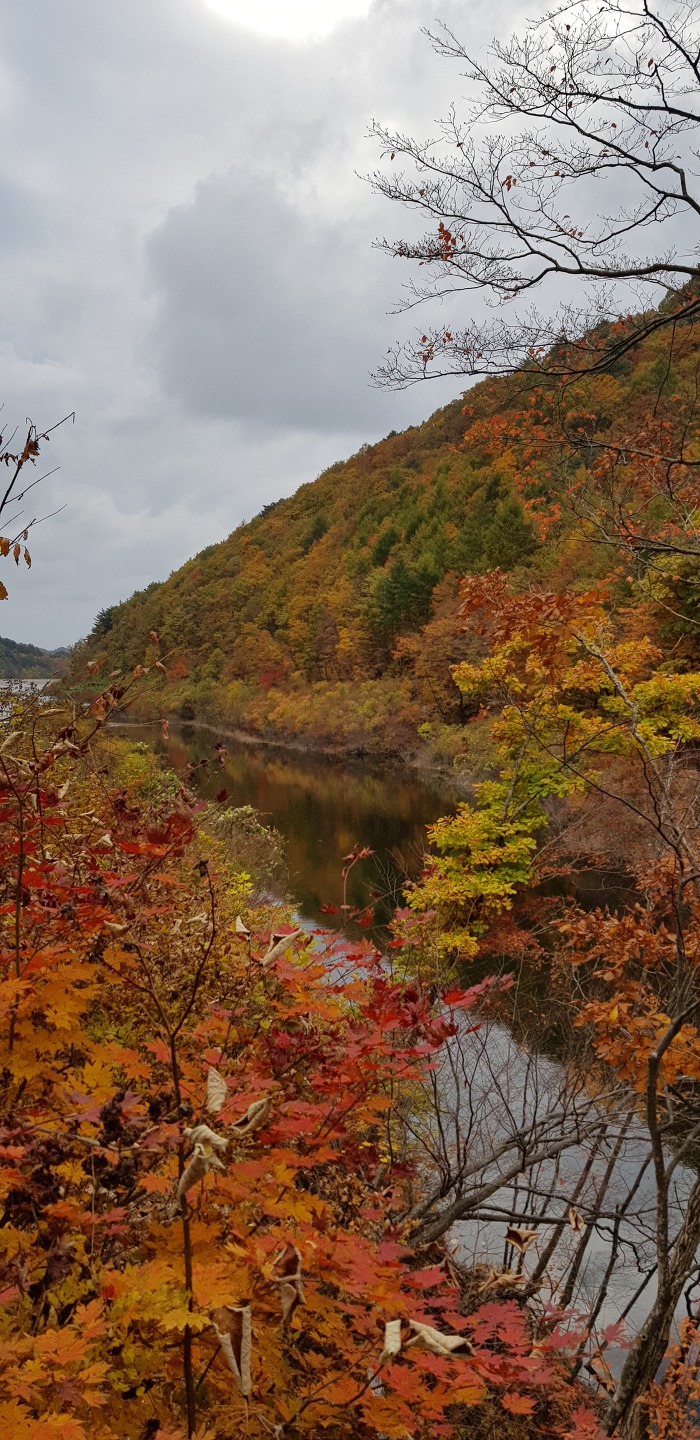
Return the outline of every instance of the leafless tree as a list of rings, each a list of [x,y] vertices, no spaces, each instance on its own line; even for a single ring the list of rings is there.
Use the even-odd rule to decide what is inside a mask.
[[[0,487],[0,523],[4,532],[0,537],[0,555],[7,558],[11,553],[18,565],[22,551],[22,543],[28,540],[30,530],[57,514],[63,506],[48,514],[27,519],[22,504],[27,495],[56,471],[49,471],[27,480],[25,476],[28,469],[36,465],[44,445],[56,429],[75,416],[71,414],[41,433],[28,419],[18,441],[18,430],[0,433],[0,468],[5,467],[5,477]],[[26,564],[31,566],[31,558],[25,542],[23,551]],[[0,580],[0,600],[8,596],[7,588]],[[19,527],[14,534],[12,528],[19,523]]]
[[[691,0],[658,7],[645,0],[569,0],[504,44],[495,39],[487,62],[478,61],[445,25],[428,35],[438,54],[461,62],[478,97],[462,116],[452,107],[437,136],[422,142],[374,124],[372,131],[391,160],[392,173],[376,173],[374,182],[381,195],[419,212],[432,228],[420,239],[381,242],[390,254],[422,265],[426,275],[410,285],[406,305],[455,294],[486,291],[498,304],[533,294],[554,278],[563,280],[567,300],[574,285],[585,292],[578,302],[557,309],[553,321],[533,312],[510,321],[435,328],[414,345],[394,352],[381,372],[384,379],[401,386],[430,375],[508,374],[521,366],[537,366],[552,346],[566,347],[566,354],[547,358],[548,374],[603,369],[648,335],[700,314],[698,235],[700,211],[697,140],[700,129],[700,26]],[[598,326],[618,318],[620,285],[647,299],[640,314],[612,334]],[[650,308],[665,292],[672,301],[660,314]],[[411,167],[393,174],[396,160]]]
[[[632,561],[699,554],[695,517],[700,499],[700,465],[696,453],[699,378],[676,410],[658,409],[675,362],[697,342],[694,325],[700,318],[699,222],[700,26],[692,0],[653,4],[648,0],[566,0],[507,42],[495,40],[485,61],[477,57],[444,25],[427,34],[439,56],[461,64],[473,98],[461,111],[453,106],[434,134],[422,141],[374,123],[371,131],[388,163],[371,178],[380,195],[415,213],[428,227],[421,236],[377,242],[390,256],[410,262],[413,273],[399,308],[410,309],[430,301],[451,302],[447,323],[428,324],[415,339],[390,350],[376,376],[378,383],[400,388],[434,377],[506,376],[518,372],[521,388],[547,386],[550,434],[541,441],[565,480],[572,451],[595,474],[595,485],[578,490],[573,504],[595,542],[622,548]],[[571,385],[612,371],[643,341],[666,344],[667,368],[659,378],[657,405],[642,426],[584,427]],[[674,513],[673,525],[649,525],[649,502],[660,495]],[[484,304],[495,313],[484,320]]]
[[[15,509],[25,498],[29,492],[56,471],[50,471],[25,482],[22,472],[29,466],[35,466],[40,456],[42,448],[56,429],[75,417],[71,414],[41,433],[31,420],[26,422],[26,429],[21,432],[23,438],[18,446],[16,428],[8,435],[4,433],[0,434],[0,466],[5,466],[6,482],[0,489],[0,516],[6,529],[22,517],[24,511]],[[19,536],[51,516],[33,518],[23,523]],[[10,509],[16,512],[11,517],[5,513]]]

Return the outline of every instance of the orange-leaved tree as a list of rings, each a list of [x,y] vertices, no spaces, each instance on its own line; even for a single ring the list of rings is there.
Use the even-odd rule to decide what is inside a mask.
[[[250,1435],[404,1436],[458,1433],[462,1416],[488,1404],[509,1418],[533,1416],[554,1434],[593,1433],[595,1420],[557,1358],[563,1339],[526,1306],[493,1290],[465,1302],[460,1269],[444,1249],[419,1245],[409,1211],[423,1180],[405,1139],[423,1079],[470,999],[393,976],[369,943],[326,951],[269,907],[254,911],[247,885],[178,781],[133,773],[101,735],[104,719],[123,703],[130,681],[113,680],[81,718],[64,705],[21,697],[0,718],[0,864],[2,871],[2,1254],[0,1419],[18,1440],[224,1436],[246,1429]]]
[[[625,635],[625,617],[615,616],[604,586],[581,594],[519,593],[498,572],[463,582],[465,623],[476,628],[483,648],[483,659],[455,667],[455,682],[492,716],[495,776],[476,788],[476,799],[432,828],[435,855],[409,898],[411,908],[432,913],[440,951],[472,957],[497,951],[513,919],[533,929],[526,893],[537,883],[588,867],[628,871],[627,890],[613,896],[613,909],[585,912],[573,904],[559,918],[540,900],[540,953],[572,976],[567,1002],[587,1034],[591,1057],[587,1082],[593,1094],[614,1081],[616,1106],[605,1121],[616,1133],[611,1170],[596,1179],[584,1154],[567,1200],[575,1216],[583,1193],[589,1209],[582,1246],[602,1223],[617,1161],[629,1181],[607,1218],[609,1253],[602,1283],[589,1309],[590,1336],[608,1295],[614,1271],[635,1252],[647,1308],[617,1379],[608,1376],[607,1430],[629,1437],[650,1434],[658,1392],[654,1387],[684,1289],[691,1303],[700,1233],[700,1186],[692,1168],[697,1127],[693,1096],[700,1074],[700,955],[696,942],[700,907],[700,794],[695,757],[700,730],[700,674],[686,668],[676,670],[649,638]],[[574,1288],[565,1268],[557,1294],[567,1304]],[[563,1232],[555,1216],[547,1221],[555,1245]],[[577,1276],[583,1250],[572,1258]]]

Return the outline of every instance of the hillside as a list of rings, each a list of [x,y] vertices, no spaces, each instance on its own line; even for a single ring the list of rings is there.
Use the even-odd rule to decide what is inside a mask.
[[[533,375],[484,382],[416,428],[392,435],[331,468],[182,566],[169,577],[98,615],[91,635],[72,651],[71,683],[86,686],[86,662],[103,659],[108,669],[129,668],[158,656],[148,636],[155,631],[168,676],[151,671],[136,702],[140,714],[214,721],[271,738],[405,755],[425,749],[449,762],[464,748],[468,716],[449,667],[465,657],[465,641],[457,622],[459,576],[496,567],[513,574],[517,583],[573,589],[614,570],[620,599],[633,597],[621,584],[618,554],[604,544],[570,498],[586,486],[598,434],[609,438],[623,427],[648,431],[651,413],[692,393],[700,346],[697,330],[688,325],[669,368],[664,338],[651,340],[568,394],[568,420],[585,439],[588,451],[555,449],[555,404]],[[640,549],[634,558],[637,598],[650,608]]]
[[[65,672],[68,662],[68,650],[64,648],[51,651],[29,644],[20,643],[0,637],[0,679],[43,679],[61,675]]]

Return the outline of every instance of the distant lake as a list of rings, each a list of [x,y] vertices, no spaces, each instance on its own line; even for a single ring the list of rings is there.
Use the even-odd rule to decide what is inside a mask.
[[[171,725],[167,741],[155,725],[130,725],[119,732],[147,742],[179,773],[190,763],[197,767],[189,783],[204,795],[212,798],[225,787],[229,807],[251,805],[284,837],[289,875],[289,891],[302,917],[338,929],[342,918],[322,913],[321,905],[341,905],[343,858],[357,843],[374,851],[371,858],[358,862],[349,879],[348,900],[359,906],[374,905],[377,924],[387,921],[400,892],[402,877],[418,875],[426,842],[426,826],[455,807],[455,793],[448,786],[399,769],[377,768],[363,762],[340,763],[301,752],[234,742],[205,729]],[[227,747],[223,765],[219,764],[215,745],[218,739]]]

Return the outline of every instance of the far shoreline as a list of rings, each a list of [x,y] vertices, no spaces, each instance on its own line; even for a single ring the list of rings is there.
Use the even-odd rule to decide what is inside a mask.
[[[229,739],[242,746],[263,748],[318,758],[332,764],[354,766],[364,764],[374,769],[385,771],[393,771],[427,781],[439,782],[452,792],[452,799],[463,799],[472,791],[473,781],[446,766],[442,766],[419,754],[401,756],[397,752],[368,747],[346,747],[290,736],[271,737],[218,723],[195,718],[184,719],[178,715],[168,715],[158,719],[147,717],[112,718],[108,723],[108,728],[125,728],[160,727],[164,720],[175,730],[201,730]]]

